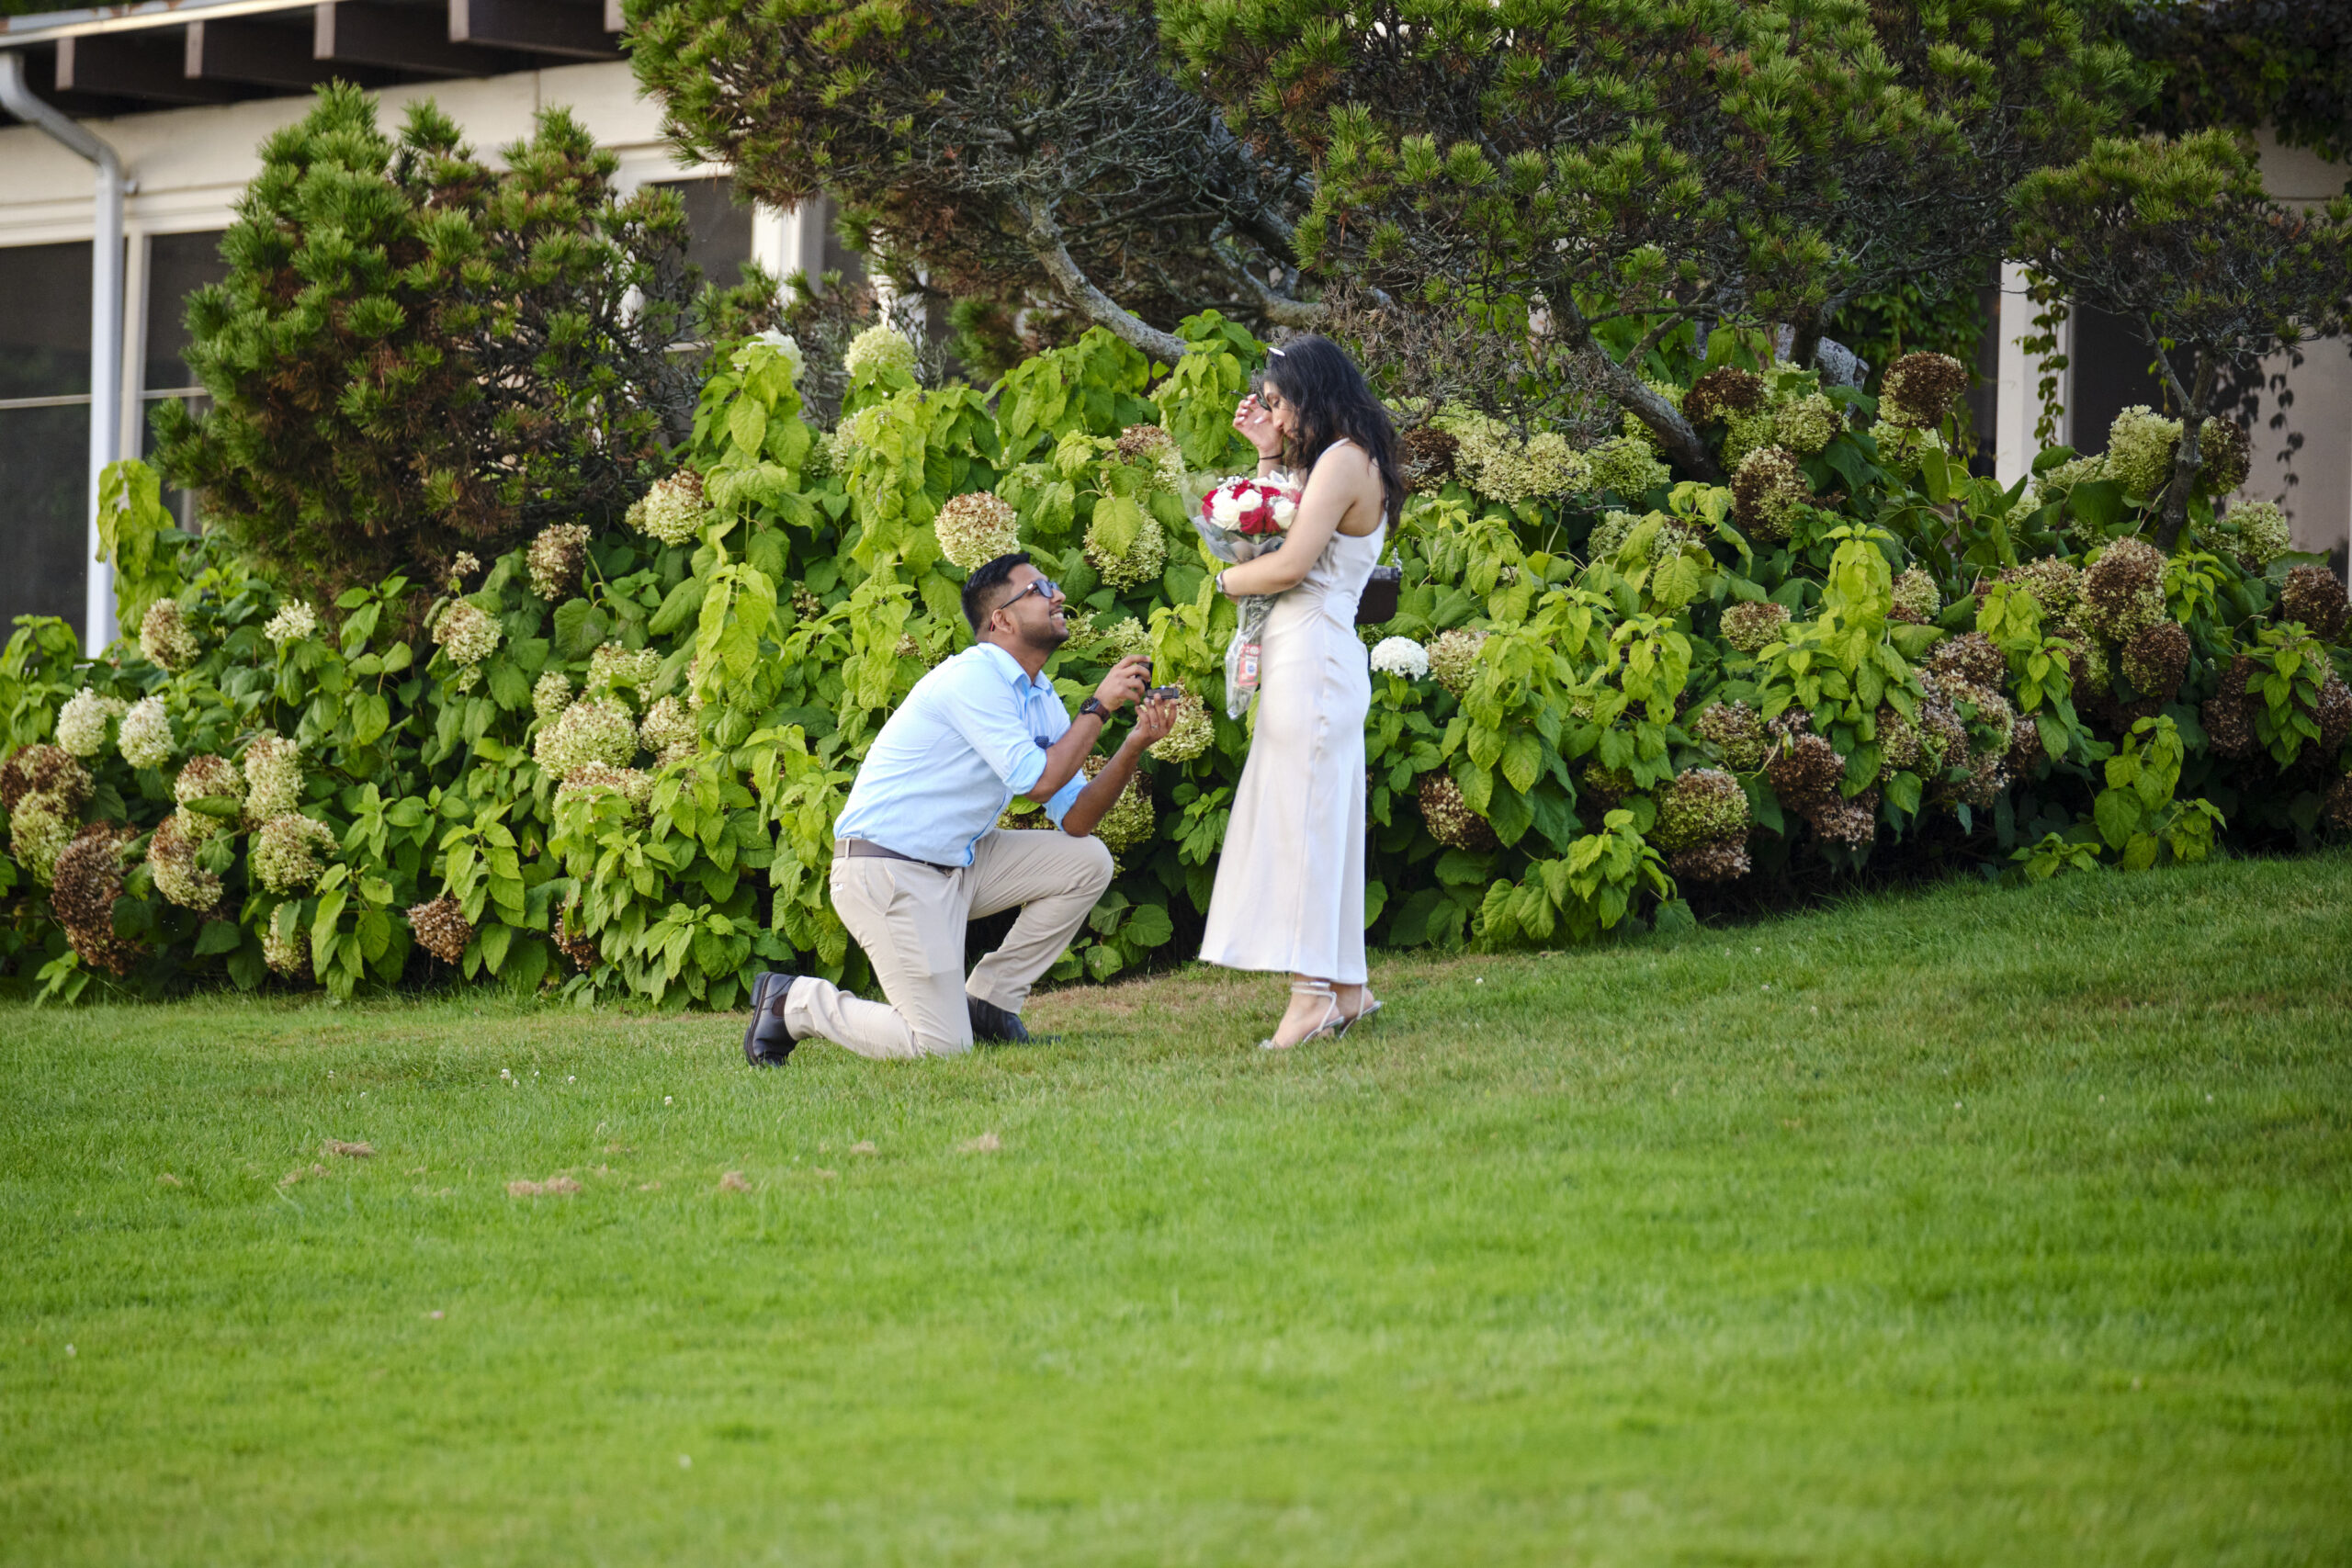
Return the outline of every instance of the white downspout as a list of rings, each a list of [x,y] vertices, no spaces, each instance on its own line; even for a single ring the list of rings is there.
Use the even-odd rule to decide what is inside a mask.
[[[30,92],[21,51],[0,51],[0,106],[96,166],[91,324],[91,409],[86,516],[90,566],[85,581],[84,639],[85,655],[95,658],[117,635],[112,566],[97,559],[100,544],[96,519],[102,471],[119,456],[123,357],[123,212],[126,184],[119,157],[110,144]]]

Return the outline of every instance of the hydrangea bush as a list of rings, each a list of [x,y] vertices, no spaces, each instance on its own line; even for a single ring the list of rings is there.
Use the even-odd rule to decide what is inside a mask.
[[[99,985],[156,995],[196,983],[357,987],[456,976],[574,997],[728,1008],[771,964],[863,981],[864,964],[826,900],[831,823],[873,734],[925,671],[968,642],[956,599],[968,567],[1015,543],[1069,594],[1075,634],[1046,671],[1073,704],[1127,652],[1188,689],[1182,721],[1101,829],[1122,870],[1058,974],[1102,978],[1196,937],[1249,737],[1225,712],[1221,658],[1234,622],[1187,517],[1214,479],[1251,468],[1228,420],[1261,345],[1211,314],[1186,321],[1182,359],[1157,365],[1102,331],[1023,362],[991,389],[917,386],[909,356],[879,336],[856,354],[835,433],[805,423],[789,340],[754,339],[716,361],[678,468],[611,528],[563,522],[433,596],[400,575],[313,605],[172,525],[145,482],[118,483],[109,537],[144,540],[174,573],[130,637],[89,660],[60,622],[24,622],[2,655],[0,982],[63,998]],[[1861,870],[1977,869],[2028,877],[2303,844],[2352,829],[2346,592],[2321,563],[2288,554],[2267,513],[2197,502],[2191,532],[2170,556],[2147,541],[2165,423],[2132,410],[2109,459],[2051,449],[2015,487],[1968,477],[1945,453],[1958,378],[1934,355],[1893,367],[1883,400],[1769,362],[1726,332],[1703,362],[1662,353],[1654,371],[1733,482],[1680,481],[1639,434],[1573,450],[1443,410],[1408,434],[1417,489],[1388,556],[1404,570],[1396,618],[1368,629],[1369,935],[1379,945],[1558,944],[1813,889]]]

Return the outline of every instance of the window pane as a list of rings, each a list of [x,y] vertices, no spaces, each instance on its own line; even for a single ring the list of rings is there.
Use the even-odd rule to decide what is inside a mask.
[[[0,637],[21,615],[52,615],[78,623],[83,610],[89,412],[85,405],[52,408],[0,410]]]
[[[146,310],[146,348],[142,388],[157,390],[192,386],[197,383],[183,356],[189,338],[185,321],[187,298],[200,288],[224,279],[229,266],[219,255],[220,231],[192,233],[156,235],[150,242]]]
[[[87,243],[0,248],[0,399],[89,393],[89,335],[91,307],[91,247]]]
[[[660,188],[676,192],[684,200],[689,232],[686,261],[701,269],[705,281],[728,288],[741,281],[741,266],[752,259],[752,208],[733,201],[731,178],[721,177],[660,183]]]

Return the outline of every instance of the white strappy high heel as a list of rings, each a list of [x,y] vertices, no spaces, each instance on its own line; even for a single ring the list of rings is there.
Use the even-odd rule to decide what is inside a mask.
[[[1337,1037],[1343,1038],[1357,1024],[1363,1022],[1381,1010],[1385,1004],[1375,997],[1354,1014],[1344,1019],[1338,1027]]]
[[[1334,987],[1326,981],[1304,980],[1292,982],[1291,990],[1294,995],[1321,996],[1328,1008],[1325,1021],[1295,1042],[1284,1043],[1271,1036],[1259,1042],[1259,1049],[1270,1051],[1285,1050],[1322,1038],[1336,1038],[1343,1032],[1348,1021],[1340,1014]]]

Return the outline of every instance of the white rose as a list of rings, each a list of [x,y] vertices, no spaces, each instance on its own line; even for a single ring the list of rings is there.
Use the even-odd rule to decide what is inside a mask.
[[[1212,518],[1222,526],[1237,526],[1240,522],[1244,508],[1239,497],[1229,490],[1221,490],[1213,497],[1211,510]]]
[[[1286,527],[1296,513],[1297,509],[1295,502],[1286,495],[1277,495],[1272,502],[1272,514],[1277,525]]]

